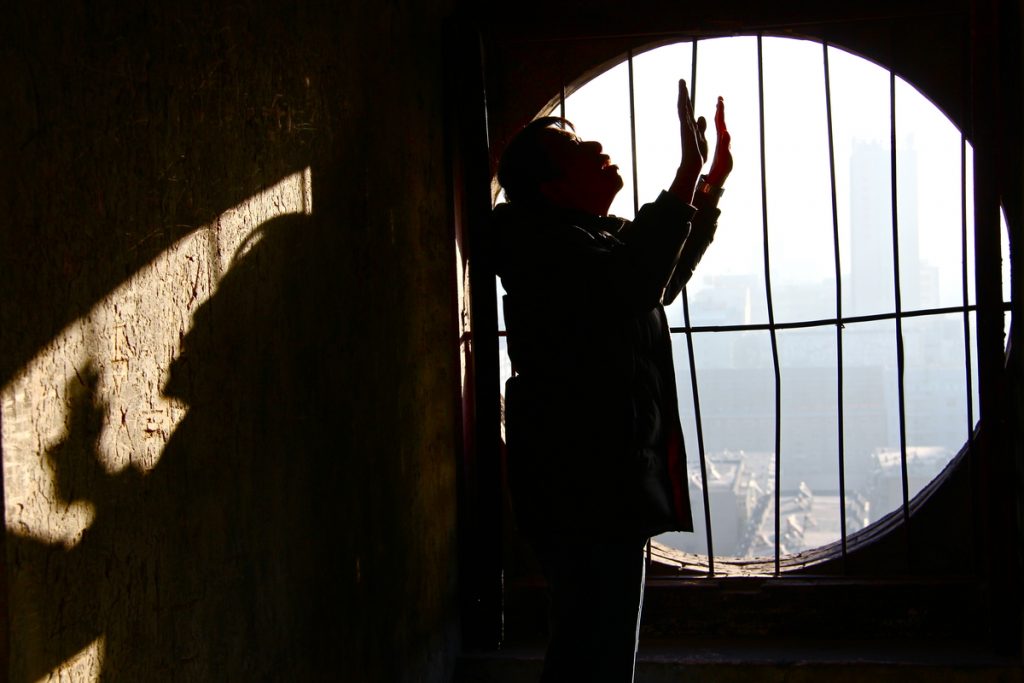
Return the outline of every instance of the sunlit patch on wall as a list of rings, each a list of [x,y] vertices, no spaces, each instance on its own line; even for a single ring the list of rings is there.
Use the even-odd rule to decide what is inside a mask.
[[[95,640],[55,670],[47,677],[41,680],[54,683],[79,683],[83,681],[96,681],[100,680],[103,666],[105,638],[101,636]]]
[[[167,442],[187,410],[185,404],[162,394],[171,364],[180,352],[180,340],[190,331],[192,314],[213,294],[235,258],[256,244],[260,224],[287,214],[312,214],[312,171],[308,168],[289,176],[222,214],[213,222],[173,244],[49,342],[0,392],[6,518],[8,530],[46,542],[74,546],[95,515],[89,502],[70,499],[60,484],[60,469],[73,460],[92,459],[103,472],[117,473],[130,466],[147,473],[156,465]]]

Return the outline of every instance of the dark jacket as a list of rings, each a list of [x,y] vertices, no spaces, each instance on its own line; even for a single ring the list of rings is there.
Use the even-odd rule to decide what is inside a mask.
[[[497,270],[507,294],[504,301],[509,353],[516,375],[505,385],[509,480],[519,524],[528,535],[593,533],[603,535],[649,536],[671,530],[692,530],[684,451],[679,418],[669,329],[662,304],[670,303],[680,292],[713,236],[718,213],[713,207],[699,211],[665,192],[653,203],[643,206],[632,223],[614,217],[604,218],[554,209],[500,205],[493,211]]]

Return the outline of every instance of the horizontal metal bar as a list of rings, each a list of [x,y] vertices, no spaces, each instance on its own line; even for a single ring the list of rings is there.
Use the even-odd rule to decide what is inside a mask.
[[[899,314],[894,312],[855,316],[777,323],[761,323],[713,326],[674,326],[669,329],[673,333],[688,333],[756,331],[795,329],[841,325],[897,319],[897,315],[902,319],[972,312],[977,311],[977,306],[972,304],[967,306],[955,306],[903,311]],[[1011,302],[1003,301],[1003,311],[1011,311]],[[499,337],[507,337],[507,330],[498,330]]]
[[[966,307],[960,306],[904,311],[899,314],[894,312],[859,316],[845,316],[839,319],[834,318],[804,321],[776,323],[774,325],[767,323],[713,326],[674,327],[670,328],[671,332],[723,332],[746,331],[767,331],[773,329],[779,330],[831,326],[895,319],[899,317],[903,319],[969,312],[976,310],[975,304]],[[1004,310],[1009,311],[1011,306],[1010,302],[1004,302]]]

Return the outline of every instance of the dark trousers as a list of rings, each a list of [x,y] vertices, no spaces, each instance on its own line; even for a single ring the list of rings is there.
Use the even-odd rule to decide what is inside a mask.
[[[542,683],[631,683],[633,678],[645,572],[644,548],[647,539],[615,540],[563,540],[535,544],[550,588],[550,638],[545,658]]]

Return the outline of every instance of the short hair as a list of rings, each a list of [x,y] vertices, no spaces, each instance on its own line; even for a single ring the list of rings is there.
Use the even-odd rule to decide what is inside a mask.
[[[558,177],[559,170],[551,161],[548,150],[541,142],[544,137],[544,131],[556,126],[564,130],[574,130],[573,124],[565,118],[552,116],[537,118],[525,126],[507,145],[499,161],[497,179],[509,201],[517,203],[535,203],[542,200],[539,188],[542,183]]]

